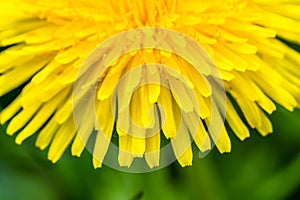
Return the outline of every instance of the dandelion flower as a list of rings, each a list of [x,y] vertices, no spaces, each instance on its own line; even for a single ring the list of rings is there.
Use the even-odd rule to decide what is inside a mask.
[[[182,144],[191,142],[189,134],[193,133],[195,143],[201,151],[210,150],[213,143],[221,153],[230,152],[231,144],[227,131],[229,127],[241,141],[250,136],[248,128],[256,129],[264,136],[272,132],[272,125],[267,116],[276,110],[276,104],[280,105],[291,111],[300,105],[300,54],[282,41],[290,41],[294,43],[300,43],[300,17],[299,13],[300,5],[298,0],[216,0],[212,1],[196,0],[139,0],[103,1],[81,0],[1,0],[0,5],[0,43],[2,50],[0,57],[0,97],[19,87],[23,87],[19,95],[0,112],[1,124],[8,123],[6,131],[8,135],[16,134],[16,143],[21,144],[26,138],[38,133],[36,144],[41,150],[49,147],[48,158],[53,162],[57,162],[69,146],[73,155],[80,156],[90,135],[84,140],[77,133],[72,114],[72,90],[79,70],[87,56],[98,44],[118,33],[139,28],[156,27],[174,30],[190,37],[206,50],[216,66],[224,83],[226,91],[226,120],[228,127],[223,127],[219,138],[214,138],[206,131],[211,114],[209,98],[211,94],[205,82],[207,77],[198,76],[186,61],[174,54],[154,49],[137,51],[122,56],[109,66],[103,76],[99,78],[96,100],[96,115],[101,124],[106,137],[110,140],[115,128],[118,135],[118,146],[126,152],[120,151],[118,161],[121,166],[130,166],[135,157],[144,157],[150,168],[160,165],[159,151],[162,135],[172,141],[176,136],[180,115],[179,111],[189,105],[189,98],[184,96],[185,103],[179,103],[169,89],[155,85],[141,87],[132,95],[129,107],[133,121],[143,126],[149,123],[148,108],[159,103],[164,107],[167,118],[161,132],[149,138],[136,138],[127,134],[116,125],[113,113],[110,111],[113,91],[119,79],[129,70],[146,62],[167,64],[183,76],[193,85],[193,89],[199,100],[198,130],[192,130],[189,126],[189,119],[184,120],[186,134],[177,142],[171,143],[179,163],[183,166],[192,165],[193,152],[190,146],[180,155],[175,152]],[[106,140],[97,135],[94,139],[93,162],[95,168],[101,167],[109,144]],[[86,121],[81,127],[88,134],[93,132],[94,125]],[[158,73],[160,79],[166,78],[170,83],[172,78],[168,78]],[[155,115],[160,115],[157,108]],[[148,155],[147,152],[157,152]],[[103,109],[98,113],[97,108]]]

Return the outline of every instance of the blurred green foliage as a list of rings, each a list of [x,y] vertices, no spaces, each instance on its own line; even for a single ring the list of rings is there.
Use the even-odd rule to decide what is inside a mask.
[[[47,151],[41,151],[34,146],[35,136],[25,141],[23,145],[19,146],[14,143],[14,137],[5,135],[5,126],[1,126],[0,141],[0,200],[20,199],[45,200],[78,199],[89,199],[93,200],[106,199],[136,200],[141,199],[192,199],[273,199],[300,199],[300,132],[300,110],[291,113],[279,107],[277,111],[271,117],[274,127],[274,133],[266,137],[260,136],[256,131],[252,131],[251,137],[243,142],[239,141],[234,134],[230,132],[232,143],[232,153],[222,155],[215,149],[205,157],[200,159],[195,151],[193,167],[181,168],[177,162],[164,169],[150,173],[142,174],[130,174],[117,171],[104,166],[102,169],[94,170],[91,161],[91,156],[86,150],[81,158],[71,157],[70,148],[56,165],[46,159]]]
[[[270,116],[274,129],[274,133],[266,137],[262,137],[256,131],[252,130],[251,137],[242,142],[229,130],[229,135],[232,142],[232,153],[221,155],[215,148],[204,158],[198,158],[198,150],[194,149],[194,161],[191,167],[181,168],[178,163],[174,163],[168,167],[154,172],[143,174],[130,174],[114,170],[104,166],[102,169],[95,170],[92,165],[91,156],[86,150],[80,158],[71,157],[70,147],[56,165],[47,160],[47,151],[41,151],[34,146],[36,135],[26,140],[23,145],[19,146],[14,143],[15,136],[11,137],[5,134],[6,125],[0,126],[0,200],[62,200],[66,199],[75,200],[85,199],[90,200],[141,200],[155,199],[174,200],[194,200],[201,199],[210,200],[243,199],[247,200],[260,199],[267,200],[300,199],[300,109],[290,113],[278,105],[277,111]],[[0,110],[8,104],[21,91],[22,86],[0,99]],[[289,46],[300,51],[300,46],[285,41]],[[0,47],[0,51],[5,49]]]

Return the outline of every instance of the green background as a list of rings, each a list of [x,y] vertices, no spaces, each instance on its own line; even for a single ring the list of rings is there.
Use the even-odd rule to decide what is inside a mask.
[[[281,199],[300,199],[300,109],[290,113],[278,105],[278,110],[270,116],[274,129],[274,133],[262,138],[255,130],[251,130],[251,137],[242,142],[228,129],[232,144],[232,152],[228,154],[220,154],[215,147],[205,158],[198,158],[198,152],[195,147],[193,166],[184,168],[180,167],[177,162],[165,168],[154,172],[143,174],[129,174],[105,167],[95,170],[92,165],[91,156],[86,150],[80,158],[72,157],[69,148],[56,165],[47,160],[47,150],[41,151],[34,146],[36,135],[29,138],[20,147],[14,143],[15,136],[11,137],[5,134],[6,124],[0,127],[0,200],[55,200],[72,199],[76,200],[87,199],[95,200],[102,199],[132,200],[147,199],[183,200],[188,199],[194,200],[199,199],[212,200],[233,199],[268,199],[272,200]],[[0,110],[8,104],[20,92],[20,88],[0,98]],[[288,44],[299,51],[299,45]]]
[[[45,200],[68,199],[164,199],[267,199],[300,199],[300,132],[300,110],[291,113],[279,107],[277,111],[270,116],[274,126],[274,133],[266,137],[262,137],[255,131],[251,131],[251,137],[242,142],[238,140],[234,134],[229,131],[232,144],[232,153],[220,155],[216,149],[202,159],[197,157],[198,152],[194,150],[195,155],[192,167],[181,168],[178,163],[174,163],[170,166],[161,170],[144,174],[130,174],[114,170],[104,166],[102,169],[94,170],[91,161],[91,156],[86,150],[81,158],[72,157],[69,148],[58,163],[53,164],[46,159],[47,150],[41,151],[33,145],[37,137],[34,136],[25,141],[23,145],[19,146],[14,143],[14,137],[5,135],[5,126],[1,126],[0,141],[0,200],[21,199]]]

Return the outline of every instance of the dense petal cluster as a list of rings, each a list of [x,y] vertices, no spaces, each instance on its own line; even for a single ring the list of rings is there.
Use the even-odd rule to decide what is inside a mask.
[[[17,133],[16,143],[21,144],[25,139],[38,132],[36,144],[39,148],[44,149],[50,146],[48,156],[51,161],[56,162],[61,157],[68,146],[72,143],[72,155],[80,156],[87,142],[77,135],[72,116],[72,90],[79,68],[90,52],[99,44],[113,35],[128,30],[146,27],[158,27],[172,29],[187,35],[199,43],[208,52],[218,69],[228,95],[226,103],[226,121],[238,138],[242,140],[250,136],[247,125],[258,130],[264,136],[272,132],[272,125],[266,115],[276,110],[276,103],[291,111],[300,105],[300,57],[299,53],[283,43],[282,39],[300,43],[300,17],[299,12],[300,2],[296,0],[215,0],[211,1],[199,0],[113,0],[109,1],[79,0],[1,0],[0,5],[0,24],[0,45],[7,48],[0,53],[0,97],[27,82],[18,97],[1,112],[0,119],[3,124],[9,121],[6,134],[12,135]],[[108,67],[103,77],[99,77],[99,84],[97,88],[96,107],[98,120],[104,124],[103,129],[107,138],[111,138],[115,127],[118,134],[119,147],[127,151],[119,153],[119,163],[123,166],[129,166],[134,158],[143,156],[147,152],[158,152],[146,155],[146,161],[150,167],[159,166],[160,133],[145,139],[132,137],[116,126],[114,117],[110,110],[113,91],[118,81],[126,72],[143,63],[161,63],[172,67],[192,84],[199,101],[199,115],[195,116],[199,122],[199,130],[189,130],[189,119],[185,120],[186,134],[182,139],[182,143],[190,143],[189,132],[195,132],[194,141],[201,151],[209,150],[213,142],[221,153],[230,151],[231,145],[225,126],[219,138],[212,137],[206,130],[211,114],[210,90],[205,83],[205,77],[199,76],[189,64],[177,55],[154,49],[138,51],[122,56]],[[162,129],[164,136],[172,141],[176,134],[179,122],[181,109],[185,110],[190,105],[188,96],[185,103],[180,104],[169,89],[156,85],[140,87],[133,95],[130,104],[131,117],[138,124],[145,127],[149,122],[148,109],[157,103],[163,106],[168,117]],[[94,140],[94,167],[100,167],[109,144],[99,136]],[[190,146],[183,155],[176,155],[176,150],[183,144],[174,142],[172,146],[179,162],[182,166],[191,165],[193,156]],[[156,74],[159,78],[172,83],[173,77],[164,76],[162,71],[150,72]],[[88,122],[83,128],[87,133],[91,133],[94,127]],[[124,86],[133,84],[129,81]]]

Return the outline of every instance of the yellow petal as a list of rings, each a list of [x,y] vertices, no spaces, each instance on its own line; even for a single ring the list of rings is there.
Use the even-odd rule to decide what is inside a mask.
[[[52,141],[48,154],[48,159],[50,160],[54,163],[58,161],[65,151],[67,147],[68,147],[75,135],[76,131],[75,126],[74,128],[74,123],[72,118],[69,118],[66,123],[59,128]]]

